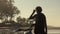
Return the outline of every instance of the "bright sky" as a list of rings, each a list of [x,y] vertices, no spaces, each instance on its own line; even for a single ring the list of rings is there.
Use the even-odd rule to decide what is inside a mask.
[[[49,25],[56,26],[60,26],[60,0],[15,0],[15,4],[14,5],[18,7],[18,8],[21,12],[20,16],[23,17],[28,18],[31,14],[33,10],[34,10],[36,6],[41,6],[43,8],[43,12],[46,16],[48,26]]]

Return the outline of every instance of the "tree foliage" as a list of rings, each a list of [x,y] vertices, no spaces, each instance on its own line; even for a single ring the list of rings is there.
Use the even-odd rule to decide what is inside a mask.
[[[17,7],[12,4],[12,0],[7,1],[9,0],[0,0],[0,19],[3,19],[4,17],[8,17],[6,18],[10,17],[14,17],[14,14],[19,14],[20,12],[17,8]]]

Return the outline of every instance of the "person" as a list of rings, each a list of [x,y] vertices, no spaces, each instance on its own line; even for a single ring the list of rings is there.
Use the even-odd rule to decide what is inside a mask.
[[[35,23],[36,21],[35,26],[34,33],[37,34],[47,34],[47,29],[46,18],[44,14],[42,12],[42,8],[39,6],[38,5],[34,11],[33,9],[33,12],[29,18],[30,19],[35,19]],[[35,14],[36,11],[37,14]],[[44,31],[44,29],[45,29],[45,30]]]

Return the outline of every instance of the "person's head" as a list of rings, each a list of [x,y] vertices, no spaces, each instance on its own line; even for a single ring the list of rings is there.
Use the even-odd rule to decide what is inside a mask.
[[[38,14],[42,12],[42,8],[39,6],[37,6],[36,9],[36,11]]]

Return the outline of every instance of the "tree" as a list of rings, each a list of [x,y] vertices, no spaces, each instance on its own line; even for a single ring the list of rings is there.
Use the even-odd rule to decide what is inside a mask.
[[[16,21],[17,19],[17,23],[23,24],[27,24],[27,19],[25,18],[21,18],[20,16],[18,17],[17,17]]]
[[[17,8],[17,7],[12,4],[12,0],[7,1],[9,0],[0,0],[0,19],[8,19],[6,18],[11,17],[12,20],[12,16],[13,18],[15,14],[19,14],[20,12]]]

